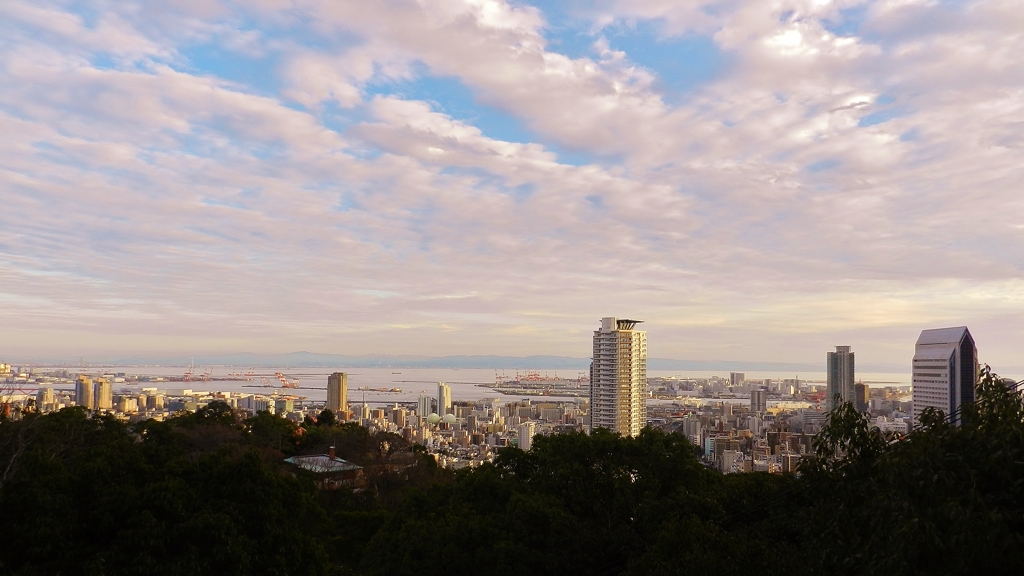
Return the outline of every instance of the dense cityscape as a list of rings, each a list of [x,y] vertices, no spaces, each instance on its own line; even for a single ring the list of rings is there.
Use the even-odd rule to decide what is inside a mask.
[[[451,386],[439,381],[435,394],[421,393],[416,404],[397,402],[380,406],[351,401],[347,374],[339,371],[326,378],[327,402],[314,402],[289,388],[299,385],[276,373],[282,389],[271,392],[232,392],[180,387],[194,379],[191,374],[167,387],[164,377],[69,373],[65,370],[43,372],[0,363],[0,374],[9,390],[2,408],[7,418],[25,411],[51,412],[77,405],[96,415],[109,414],[130,422],[167,419],[182,412],[192,413],[217,401],[250,417],[262,412],[300,425],[312,426],[329,410],[331,420],[358,424],[370,433],[389,432],[425,449],[442,468],[459,469],[493,461],[499,449],[509,446],[529,450],[535,436],[605,429],[627,436],[636,436],[645,425],[684,434],[707,465],[725,473],[757,472],[795,473],[800,459],[813,452],[813,437],[824,425],[828,411],[838,403],[850,402],[857,411],[870,415],[872,425],[886,435],[903,436],[913,427],[913,418],[929,405],[953,415],[963,400],[970,401],[978,372],[977,351],[966,327],[923,331],[913,361],[914,388],[899,386],[872,387],[856,381],[855,353],[846,345],[826,354],[826,382],[809,382],[798,379],[749,380],[740,372],[706,378],[646,377],[646,335],[636,321],[605,317],[594,335],[594,353],[590,376],[574,380],[541,377],[529,372],[514,380],[497,381],[492,388],[503,394],[471,401],[452,401]],[[573,393],[575,398],[547,398],[548,394]],[[17,386],[37,386],[34,397]]]

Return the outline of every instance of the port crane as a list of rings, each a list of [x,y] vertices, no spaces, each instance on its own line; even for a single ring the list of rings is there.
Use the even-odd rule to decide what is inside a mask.
[[[283,374],[281,372],[277,372],[275,375],[281,383],[283,388],[299,388],[299,383],[298,379],[290,380]]]

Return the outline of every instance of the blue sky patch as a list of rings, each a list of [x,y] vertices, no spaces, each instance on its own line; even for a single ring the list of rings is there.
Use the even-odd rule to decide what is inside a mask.
[[[225,207],[242,210],[249,210],[249,207],[242,203],[229,200],[208,197],[204,197],[201,201],[202,204],[206,206]]]
[[[335,210],[341,212],[346,212],[355,209],[361,209],[361,207],[355,199],[354,195],[350,193],[343,193]]]
[[[902,108],[890,108],[871,113],[860,118],[858,122],[858,127],[868,127],[884,123],[896,118],[903,117],[908,115]]]
[[[411,81],[379,83],[369,85],[366,90],[368,98],[377,95],[392,95],[411,100],[421,100],[431,103],[434,109],[464,123],[477,127],[487,137],[508,142],[529,143],[537,141],[536,134],[527,129],[521,120],[513,115],[499,109],[479,103],[471,90],[457,78],[432,76],[420,65],[418,77]]]
[[[837,16],[823,20],[822,24],[825,29],[838,36],[858,36],[861,28],[868,18],[868,5],[866,3],[861,5],[839,10]]]
[[[586,151],[571,149],[557,144],[549,143],[545,143],[545,148],[549,151],[554,152],[557,156],[557,161],[561,164],[576,166],[584,166],[594,164],[603,165],[606,163],[596,155]]]
[[[901,142],[912,142],[917,141],[921,138],[921,134],[919,129],[915,127],[901,134],[899,138]]]
[[[654,72],[658,77],[658,86],[664,93],[667,101],[677,101],[681,97],[722,74],[730,66],[731,57],[717,46],[711,37],[689,35],[678,37],[663,37],[658,32],[659,23],[645,21],[634,28],[621,28],[608,31],[607,38],[612,49],[624,51],[630,60]]]
[[[426,68],[420,64],[417,78],[411,81],[374,83],[366,87],[367,99],[377,95],[398,97],[409,100],[419,100],[429,102],[434,110],[466,124],[478,128],[484,136],[496,140],[526,144],[538,143],[556,154],[560,163],[574,165],[584,165],[596,162],[595,157],[583,151],[573,150],[549,141],[531,129],[518,117],[497,107],[481,103],[472,90],[457,78],[449,76],[431,76]],[[345,117],[350,122],[365,115],[365,111],[358,109],[347,111],[337,111],[338,118]],[[334,124],[328,123],[334,129],[341,129],[344,123],[336,119]]]
[[[102,70],[111,70],[119,68],[118,62],[113,59],[110,55],[101,53],[99,54],[94,54],[90,60],[90,63],[94,68]]]
[[[629,60],[653,72],[658,78],[657,86],[667,101],[674,102],[703,84],[713,80],[729,68],[732,57],[717,46],[711,37],[689,34],[682,36],[668,36],[664,34],[662,20],[641,21],[633,25],[617,24],[601,30],[599,34],[592,34],[589,22],[576,19],[553,3],[540,3],[549,24],[546,35],[548,50],[573,58],[598,58],[594,45],[602,35],[613,50],[625,52]]]
[[[280,55],[275,53],[260,57],[256,57],[238,53],[215,45],[204,44],[182,49],[181,53],[188,61],[188,65],[196,72],[241,84],[262,95],[277,97],[282,87],[277,71],[280,61]]]
[[[807,170],[810,172],[815,173],[835,168],[842,163],[836,159],[823,159],[807,166]]]

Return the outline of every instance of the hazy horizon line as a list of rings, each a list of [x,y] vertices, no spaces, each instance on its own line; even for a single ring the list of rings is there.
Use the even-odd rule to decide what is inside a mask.
[[[109,356],[90,359],[81,355],[77,359],[61,355],[29,357],[6,361],[13,364],[28,364],[78,368],[112,366],[205,366],[286,367],[326,368],[330,367],[434,369],[457,368],[482,369],[567,369],[586,370],[591,358],[540,354],[519,356],[488,354],[430,356],[410,354],[368,354],[350,355],[295,351],[286,353],[260,353],[244,352],[221,354],[175,355],[127,355]],[[648,370],[806,371],[825,372],[824,358],[820,364],[807,362],[776,362],[733,360],[703,360],[664,358],[648,358]],[[909,360],[906,366],[888,363],[865,363],[858,367],[864,372],[893,373],[910,372]],[[1004,367],[1008,370],[1019,370],[1021,367]]]

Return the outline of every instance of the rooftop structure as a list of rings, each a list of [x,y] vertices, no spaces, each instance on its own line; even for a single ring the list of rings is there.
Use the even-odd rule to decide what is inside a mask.
[[[362,470],[362,467],[343,459],[325,454],[317,455],[295,456],[285,459],[286,462],[296,465],[303,469],[316,473],[332,473]]]

